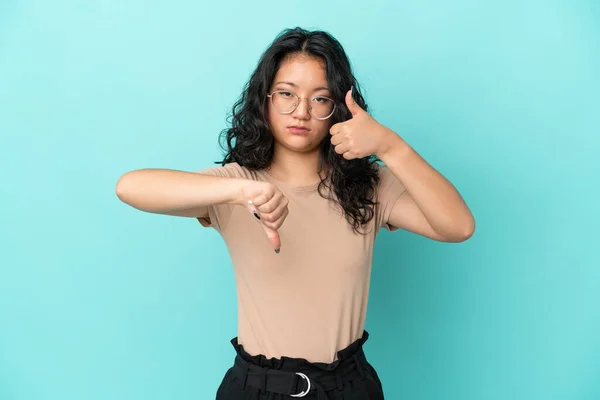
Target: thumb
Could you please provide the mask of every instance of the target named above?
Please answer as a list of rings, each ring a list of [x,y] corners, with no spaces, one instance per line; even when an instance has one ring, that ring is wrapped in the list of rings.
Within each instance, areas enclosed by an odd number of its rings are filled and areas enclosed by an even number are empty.
[[[281,242],[280,237],[278,232],[268,227],[263,224],[261,225],[266,233],[269,240],[273,246],[276,253],[279,253],[281,246]],[[256,219],[260,220],[260,216],[259,216],[252,200],[249,200],[247,207],[252,214],[253,214]]]
[[[353,89],[352,89],[347,92],[345,99],[346,104],[352,115],[352,116],[356,116],[357,115],[363,111],[361,107],[356,103],[352,96]]]
[[[280,251],[281,246],[281,242],[279,234],[277,231],[267,227],[263,225],[263,228],[265,231],[269,240],[273,246],[273,249],[274,247],[276,253],[279,253]]]

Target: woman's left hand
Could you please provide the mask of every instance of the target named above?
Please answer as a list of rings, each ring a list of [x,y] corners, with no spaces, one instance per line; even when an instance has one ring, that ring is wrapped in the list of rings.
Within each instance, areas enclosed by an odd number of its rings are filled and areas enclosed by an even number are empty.
[[[390,146],[391,139],[398,136],[394,132],[379,123],[357,104],[352,97],[350,90],[345,97],[346,104],[352,114],[352,118],[346,121],[335,124],[330,128],[331,142],[334,147],[336,152],[348,160],[360,158],[375,155],[380,158]]]

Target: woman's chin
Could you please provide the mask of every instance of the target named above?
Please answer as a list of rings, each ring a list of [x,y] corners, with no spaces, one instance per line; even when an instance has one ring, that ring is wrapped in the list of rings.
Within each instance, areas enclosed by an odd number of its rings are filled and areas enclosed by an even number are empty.
[[[313,140],[315,139],[305,137],[301,138],[293,137],[295,138],[288,138],[283,142],[279,142],[279,145],[291,151],[296,152],[302,153],[311,152],[318,148],[320,146]]]

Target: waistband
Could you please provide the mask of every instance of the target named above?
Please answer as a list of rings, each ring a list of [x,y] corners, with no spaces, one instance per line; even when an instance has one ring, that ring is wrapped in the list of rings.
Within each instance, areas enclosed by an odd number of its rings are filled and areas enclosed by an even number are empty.
[[[317,392],[319,398],[327,399],[326,392],[336,389],[342,389],[344,384],[358,377],[364,379],[368,364],[363,349],[363,345],[370,335],[364,330],[363,336],[344,349],[337,352],[338,358],[332,363],[311,363],[305,359],[286,357],[268,359],[263,355],[254,356],[247,353],[234,337],[231,341],[237,353],[232,372],[240,381],[244,387],[248,385],[259,389],[264,392],[277,393],[294,397],[304,397],[310,393]]]

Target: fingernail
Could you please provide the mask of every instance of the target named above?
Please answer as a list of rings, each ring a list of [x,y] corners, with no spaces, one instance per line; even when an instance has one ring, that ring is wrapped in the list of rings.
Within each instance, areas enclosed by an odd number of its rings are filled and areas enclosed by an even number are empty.
[[[281,253],[280,252],[280,249],[276,249],[275,252],[277,254]]]
[[[255,217],[259,220],[262,219],[260,217],[256,212],[255,210],[253,213]]]
[[[353,94],[353,84],[351,87],[351,94]]]

